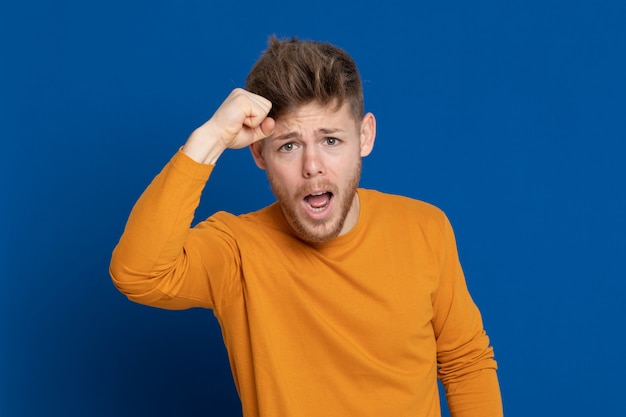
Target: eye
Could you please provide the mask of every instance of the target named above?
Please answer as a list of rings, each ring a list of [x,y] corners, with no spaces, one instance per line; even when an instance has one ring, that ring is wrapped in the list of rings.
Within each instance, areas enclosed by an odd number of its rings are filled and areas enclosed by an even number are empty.
[[[329,138],[325,138],[325,143],[330,146],[335,146],[339,143],[339,139],[332,137],[327,137]]]
[[[284,152],[290,152],[294,150],[295,148],[295,144],[292,142],[288,143],[286,143],[279,148],[279,151]]]

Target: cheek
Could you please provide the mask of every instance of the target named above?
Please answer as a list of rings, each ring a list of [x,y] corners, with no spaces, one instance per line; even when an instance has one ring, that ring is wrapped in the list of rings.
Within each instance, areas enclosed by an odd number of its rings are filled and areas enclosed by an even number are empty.
[[[298,173],[285,166],[276,166],[269,163],[266,169],[266,173],[271,183],[272,187],[283,193],[291,194],[298,186],[297,179],[299,178]]]
[[[346,179],[351,176],[351,175],[360,165],[361,157],[357,154],[353,155],[347,155],[343,158],[337,161],[337,167],[340,174],[342,178]]]
[[[267,164],[267,170],[269,175],[283,183],[287,183],[294,179],[295,171],[293,164],[287,164],[283,163],[279,164],[273,162]]]

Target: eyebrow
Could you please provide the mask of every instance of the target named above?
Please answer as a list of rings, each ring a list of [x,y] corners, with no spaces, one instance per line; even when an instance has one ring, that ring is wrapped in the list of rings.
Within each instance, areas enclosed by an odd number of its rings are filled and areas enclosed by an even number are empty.
[[[293,131],[289,132],[276,136],[272,137],[272,141],[279,141],[291,139],[300,137],[301,135],[299,132]],[[316,134],[326,135],[335,133],[339,132],[343,132],[343,130],[338,128],[321,128],[316,131]]]

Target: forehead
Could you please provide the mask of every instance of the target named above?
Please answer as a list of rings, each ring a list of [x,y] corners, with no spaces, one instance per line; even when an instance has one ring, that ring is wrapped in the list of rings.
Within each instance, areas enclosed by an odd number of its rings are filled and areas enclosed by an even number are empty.
[[[287,112],[276,120],[276,125],[274,131],[274,136],[286,133],[290,131],[295,132],[314,129],[341,129],[346,130],[354,128],[357,124],[354,119],[347,101],[338,109],[334,103],[325,105],[315,102],[310,102]]]

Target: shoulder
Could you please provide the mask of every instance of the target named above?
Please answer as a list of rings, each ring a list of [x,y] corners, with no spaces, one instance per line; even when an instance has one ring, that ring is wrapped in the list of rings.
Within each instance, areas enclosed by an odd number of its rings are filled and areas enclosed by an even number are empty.
[[[409,239],[424,239],[434,246],[438,246],[440,242],[454,235],[450,222],[446,214],[438,207],[424,201],[400,195],[385,193],[372,190],[360,189],[359,194],[362,198],[362,210],[364,222],[370,230],[379,230],[386,235],[403,236]]]
[[[430,203],[420,200],[401,195],[386,193],[374,190],[366,189],[359,189],[359,194],[363,201],[363,204],[373,211],[377,217],[382,214],[393,216],[401,216],[405,219],[413,219],[437,221],[447,221],[445,213],[438,207]]]
[[[204,225],[211,225],[229,231],[233,236],[278,234],[283,233],[289,230],[284,223],[278,203],[274,203],[259,210],[243,214],[235,214],[223,211],[215,213],[202,223]]]

